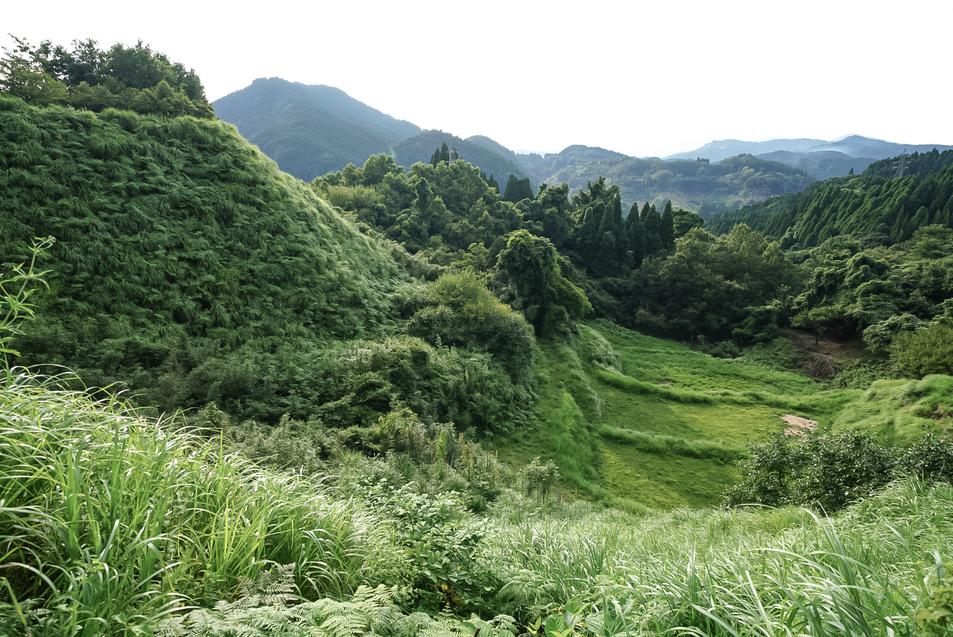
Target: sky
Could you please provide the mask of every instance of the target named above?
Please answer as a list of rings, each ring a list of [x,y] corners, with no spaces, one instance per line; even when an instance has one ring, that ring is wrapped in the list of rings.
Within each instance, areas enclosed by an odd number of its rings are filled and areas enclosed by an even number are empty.
[[[798,0],[500,1],[371,2],[366,0],[230,2],[164,0],[153,2],[83,0],[3,3],[0,17],[0,44],[9,45],[7,33],[61,43],[92,37],[104,45],[142,40],[198,72],[212,100],[266,77],[335,86],[379,110],[429,129],[440,129],[462,137],[482,133],[513,149],[553,152],[572,144],[599,146],[637,156],[661,156],[693,149],[714,139],[760,140],[781,137],[837,138],[854,133],[909,144],[953,144],[953,84],[950,80],[950,36],[953,31],[953,1]]]

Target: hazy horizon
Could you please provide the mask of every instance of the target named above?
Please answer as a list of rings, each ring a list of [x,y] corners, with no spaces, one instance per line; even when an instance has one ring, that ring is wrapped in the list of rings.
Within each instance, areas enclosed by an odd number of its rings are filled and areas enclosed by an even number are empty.
[[[376,109],[427,129],[439,129],[464,137],[481,133],[511,148],[552,153],[573,144],[597,146],[636,156],[663,156],[691,150],[714,140],[760,141],[781,138],[839,139],[853,134],[907,144],[953,144],[953,119],[947,115],[953,90],[945,80],[945,36],[953,17],[953,3],[806,2],[788,6],[744,1],[727,3],[673,2],[657,5],[616,6],[606,1],[589,3],[584,11],[570,3],[486,3],[475,7],[423,1],[410,7],[374,2],[302,7],[283,1],[270,3],[268,13],[223,3],[167,2],[160,11],[129,13],[128,4],[112,0],[82,3],[50,2],[41,7],[7,6],[3,32],[61,43],[92,37],[104,45],[141,40],[199,72],[211,101],[245,87],[258,77],[279,77],[291,81],[334,86]]]

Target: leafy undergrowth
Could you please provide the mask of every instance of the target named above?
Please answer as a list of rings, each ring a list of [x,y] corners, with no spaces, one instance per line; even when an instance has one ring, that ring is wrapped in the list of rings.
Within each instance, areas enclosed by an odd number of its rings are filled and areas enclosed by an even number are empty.
[[[790,414],[818,421],[822,430],[862,429],[889,442],[907,442],[926,429],[949,430],[953,408],[953,377],[933,375],[922,380],[878,380],[868,390],[830,389],[804,375],[743,358],[720,359],[669,340],[650,337],[602,320],[582,325],[572,343],[542,343],[543,354],[536,363],[540,379],[539,427],[526,431],[514,442],[507,438],[496,446],[505,459],[525,462],[536,456],[555,461],[571,491],[632,511],[650,508],[704,507],[718,503],[725,488],[735,480],[734,463],[745,454],[746,446],[785,429],[781,416]]]

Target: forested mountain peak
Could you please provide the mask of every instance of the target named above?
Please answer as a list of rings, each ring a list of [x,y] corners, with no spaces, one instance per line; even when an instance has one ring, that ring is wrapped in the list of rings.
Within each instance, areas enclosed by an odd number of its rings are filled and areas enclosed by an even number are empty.
[[[420,132],[420,128],[412,123],[394,118],[352,97],[339,88],[326,85],[310,85],[289,81],[276,77],[255,79],[250,86],[221,98],[213,103],[218,115],[228,121],[221,113],[231,115],[240,112],[240,107],[236,102],[245,91],[252,93],[256,99],[282,100],[303,99],[309,100],[309,105],[320,108],[327,113],[344,121],[379,129],[382,134],[398,139],[406,137]]]
[[[414,124],[391,117],[349,96],[338,88],[322,85],[307,85],[276,78],[259,78],[249,86],[215,101],[213,107],[220,118],[235,125],[243,136],[257,145],[284,170],[302,179],[309,179],[349,163],[361,164],[371,154],[387,150],[400,141],[421,131]]]

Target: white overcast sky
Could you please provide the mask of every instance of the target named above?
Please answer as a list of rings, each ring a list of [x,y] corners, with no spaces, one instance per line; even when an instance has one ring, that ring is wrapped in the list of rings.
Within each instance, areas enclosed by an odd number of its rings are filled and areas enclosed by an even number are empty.
[[[303,83],[332,85],[391,115],[462,136],[485,134],[514,149],[554,151],[575,143],[600,146],[639,156],[666,155],[722,138],[816,137],[830,139],[854,133],[906,143],[953,144],[953,1],[727,0],[576,1],[382,2],[351,0],[298,2],[108,1],[3,1],[0,10],[0,36],[7,45],[6,33],[63,42],[92,36],[103,44],[143,40],[199,72],[211,100],[242,88],[258,77],[277,76]]]

